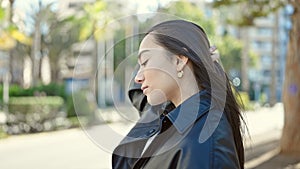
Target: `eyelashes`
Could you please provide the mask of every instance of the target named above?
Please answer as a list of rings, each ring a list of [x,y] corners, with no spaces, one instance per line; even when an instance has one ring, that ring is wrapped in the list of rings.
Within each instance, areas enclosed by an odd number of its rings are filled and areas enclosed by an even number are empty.
[[[140,65],[142,66],[146,66],[146,65],[149,60],[147,60]]]

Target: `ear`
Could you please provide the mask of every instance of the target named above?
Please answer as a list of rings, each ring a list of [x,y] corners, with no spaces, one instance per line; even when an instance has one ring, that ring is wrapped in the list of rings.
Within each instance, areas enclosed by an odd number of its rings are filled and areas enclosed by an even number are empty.
[[[183,70],[184,67],[187,63],[189,59],[187,59],[189,58],[183,55],[179,55],[177,56],[176,57],[176,61],[177,71],[179,71]]]

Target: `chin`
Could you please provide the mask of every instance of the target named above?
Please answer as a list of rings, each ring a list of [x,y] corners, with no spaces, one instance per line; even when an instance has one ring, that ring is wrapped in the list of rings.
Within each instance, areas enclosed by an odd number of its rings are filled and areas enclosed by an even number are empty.
[[[152,106],[161,104],[167,101],[167,99],[165,93],[160,90],[156,90],[158,89],[152,91],[148,94],[147,95],[147,100],[150,105],[152,105]]]

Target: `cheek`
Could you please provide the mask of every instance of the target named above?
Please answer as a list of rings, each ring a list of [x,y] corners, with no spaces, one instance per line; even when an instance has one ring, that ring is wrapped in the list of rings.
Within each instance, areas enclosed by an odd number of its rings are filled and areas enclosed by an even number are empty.
[[[174,69],[176,72],[176,66],[172,61],[167,58],[163,57],[158,58],[158,57],[153,56],[151,60],[149,61],[147,65],[147,69],[157,71],[158,74],[159,72],[159,71],[166,74],[172,75],[174,73]]]
[[[151,81],[150,86],[151,86],[148,94],[147,95],[147,100],[150,105],[156,105],[161,104],[171,99],[173,94],[177,90],[176,85],[176,81],[169,76],[170,75],[163,74],[160,72],[156,72],[154,75],[156,76],[152,78],[155,80]]]
[[[152,70],[146,71],[144,75],[146,80],[147,81],[151,83],[156,86],[164,86],[169,87],[167,86],[172,86],[173,83],[176,83],[174,72],[173,73],[168,71],[160,70],[155,69],[157,70]]]
[[[168,100],[164,92],[165,91],[163,91],[159,89],[155,89],[151,91],[147,96],[147,101],[148,101],[150,105],[156,105],[161,104],[167,101]]]
[[[172,94],[177,88],[177,83],[175,79],[177,77],[173,77],[172,74],[160,71],[151,71],[146,78],[147,80],[147,82],[149,82],[152,89],[153,90],[159,89],[160,90],[164,93],[164,95],[168,97],[168,96],[172,95]]]
[[[149,75],[148,76],[153,80],[157,79],[158,80],[166,80],[175,79],[177,75],[176,67],[168,61],[169,62],[164,61],[166,62],[161,61],[163,62],[158,61],[157,63],[152,63],[148,65],[147,71]]]

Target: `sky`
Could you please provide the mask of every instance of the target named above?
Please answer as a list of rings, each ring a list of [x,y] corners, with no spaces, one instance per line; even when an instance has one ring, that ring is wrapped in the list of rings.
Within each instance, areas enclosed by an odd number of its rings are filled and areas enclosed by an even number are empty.
[[[13,18],[14,22],[18,22],[18,20],[24,20],[21,18],[25,18],[25,25],[21,26],[24,31],[28,34],[32,32],[33,26],[32,22],[28,16],[29,16],[37,10],[39,1],[41,1],[42,5],[46,5],[50,3],[53,3],[52,7],[53,9],[54,10],[58,8],[58,4],[59,0],[15,0],[14,4],[15,12],[17,15]],[[136,12],[139,13],[144,13],[155,12],[158,6],[158,2],[161,6],[164,6],[173,0],[127,0],[128,3],[130,8],[135,9],[136,7]],[[9,0],[2,0],[5,2],[1,5],[7,5],[7,3],[8,2],[4,3]]]
[[[13,22],[18,23],[18,27],[22,30],[27,34],[29,34],[32,32],[33,28],[33,23],[32,19],[30,19],[33,13],[35,13],[38,8],[38,6],[39,0],[15,0],[14,5],[14,11]],[[56,2],[58,0],[41,0],[42,4],[42,5],[46,5],[52,2]],[[8,6],[8,0],[3,0],[2,4],[0,4],[4,7]],[[53,5],[53,9],[57,8],[57,5]]]
[[[137,12],[140,13],[152,12],[155,11],[158,6],[157,4],[159,3],[163,6],[173,0],[142,0],[144,1],[138,0],[128,0],[129,4],[132,4],[132,6],[137,6]],[[38,6],[38,4],[39,0],[15,0],[15,8],[26,11],[30,11],[31,10],[31,6],[34,5]],[[41,0],[43,4],[48,4],[52,2],[58,2],[58,0]],[[54,5],[54,8],[58,7]]]
[[[32,5],[37,6],[38,6],[38,4],[39,0],[15,0],[15,8],[26,11],[29,11],[30,10]],[[59,1],[57,0],[41,0],[42,4],[50,4],[48,3]]]

